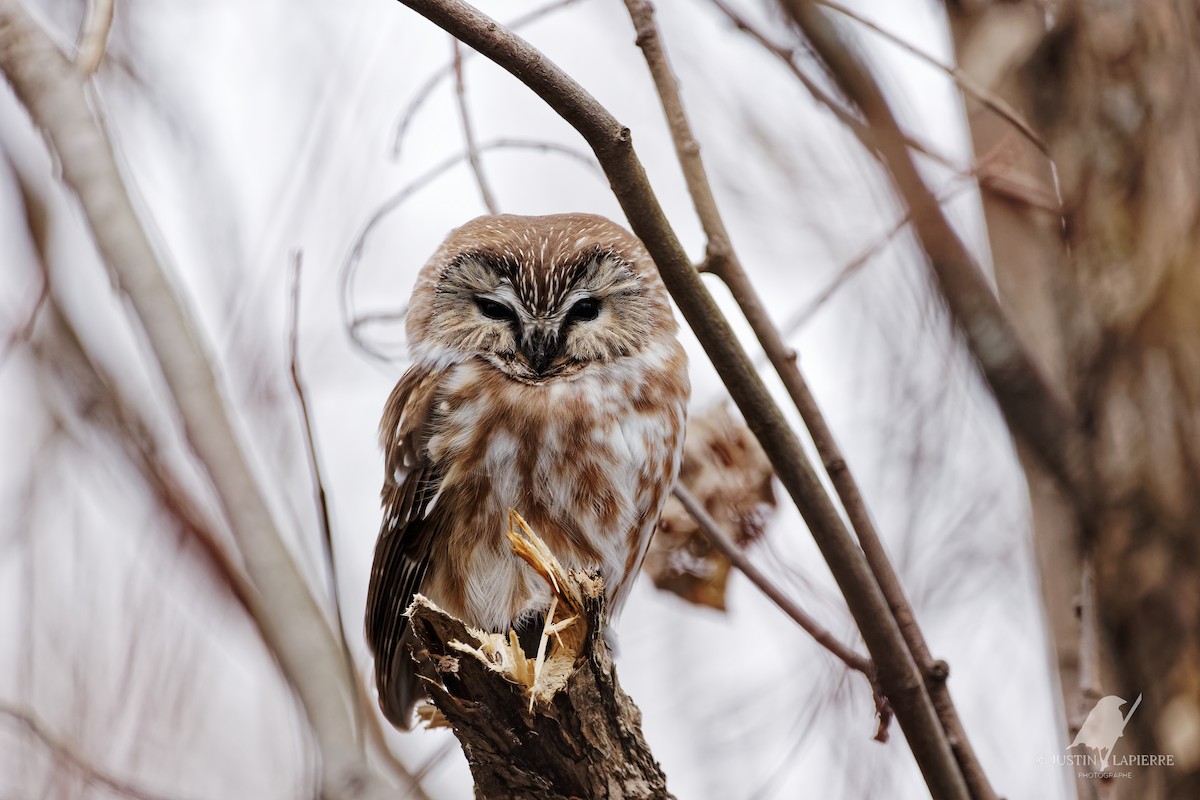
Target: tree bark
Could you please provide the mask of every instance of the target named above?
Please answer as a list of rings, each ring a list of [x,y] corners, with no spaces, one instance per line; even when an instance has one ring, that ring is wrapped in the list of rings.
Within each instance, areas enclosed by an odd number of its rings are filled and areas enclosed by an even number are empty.
[[[948,2],[961,65],[1029,114],[1054,160],[1062,206],[1060,218],[984,194],[999,287],[1025,337],[1071,397],[1090,439],[1102,503],[1093,526],[1082,527],[1063,511],[1062,499],[1033,468],[1029,472],[1037,547],[1072,733],[1097,694],[1144,699],[1125,731],[1117,752],[1170,755],[1173,767],[1132,767],[1133,780],[1081,787],[1085,795],[1188,798],[1200,796],[1200,563],[1200,275],[1200,22],[1195,3],[1167,0],[1112,4],[1078,0],[1057,5],[1049,31],[1041,3]],[[1099,653],[1089,653],[1089,631],[1074,620],[1073,596],[1089,596],[1081,587],[1089,568],[1093,572]],[[1049,165],[1011,147],[1003,163],[1044,186],[1053,187]],[[1004,136],[993,119],[972,115],[976,152],[985,159]],[[997,42],[1011,46],[1006,59],[996,59]]]
[[[451,725],[465,752],[481,800],[512,798],[642,800],[670,798],[664,774],[643,739],[639,709],[621,689],[603,633],[606,624],[603,584],[598,580],[572,572],[564,579],[577,587],[582,607],[574,624],[578,638],[557,643],[560,653],[567,651],[565,680],[551,690],[539,690],[539,680],[531,687],[510,669],[513,659],[522,659],[519,645],[505,644],[501,636],[472,631],[419,595],[410,612],[414,633],[426,650],[417,657],[434,705]],[[543,675],[555,673],[554,667],[547,661]],[[489,645],[499,639],[498,651]]]

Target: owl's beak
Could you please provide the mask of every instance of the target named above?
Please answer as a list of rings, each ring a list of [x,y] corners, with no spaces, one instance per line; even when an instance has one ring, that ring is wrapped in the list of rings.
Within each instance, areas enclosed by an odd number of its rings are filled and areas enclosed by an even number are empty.
[[[526,339],[522,348],[527,361],[531,368],[539,375],[544,375],[561,354],[562,350],[562,342],[558,331],[550,328],[535,328]]]

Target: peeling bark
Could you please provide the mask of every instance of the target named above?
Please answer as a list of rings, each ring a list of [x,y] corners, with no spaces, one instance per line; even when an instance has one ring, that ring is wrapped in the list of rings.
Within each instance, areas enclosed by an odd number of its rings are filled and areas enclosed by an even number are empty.
[[[566,680],[554,691],[527,685],[511,668],[515,659],[519,664],[524,655],[500,636],[473,631],[419,595],[410,611],[414,633],[426,649],[417,657],[435,707],[451,725],[462,746],[475,781],[477,798],[602,798],[606,800],[671,799],[664,775],[642,736],[640,711],[621,689],[603,633],[606,621],[602,581],[571,572],[565,580],[578,586],[582,617],[573,623],[579,635],[554,642],[558,657],[568,656]]]

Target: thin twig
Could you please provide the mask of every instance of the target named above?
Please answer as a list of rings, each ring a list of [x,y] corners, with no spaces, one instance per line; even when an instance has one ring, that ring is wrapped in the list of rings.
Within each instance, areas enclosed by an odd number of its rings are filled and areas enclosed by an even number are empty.
[[[330,593],[336,622],[335,634],[339,640],[348,671],[356,683],[360,683],[352,654],[344,633],[345,627],[340,600],[337,565],[328,503],[307,396],[301,376],[299,362],[299,317],[302,265],[302,252],[296,251],[292,254],[290,302],[288,319],[289,371],[297,400],[305,433],[305,447],[325,556]],[[355,722],[361,734],[363,725],[361,704],[355,703],[353,707]]]
[[[481,199],[489,214],[498,214],[499,210],[483,169],[482,161],[475,137],[466,97],[465,78],[462,62],[462,46],[456,38],[451,37],[453,52],[453,61],[455,84],[455,96],[469,165],[480,193]]]
[[[397,122],[392,138],[392,160],[398,159],[401,153],[404,138],[420,110],[443,80],[451,77],[455,70],[455,61],[451,60],[430,75],[414,95]],[[517,31],[580,0],[553,0],[553,1],[514,19],[506,25],[510,30]],[[463,62],[476,54],[470,50],[462,54]]]
[[[906,212],[897,222],[866,247],[855,257],[841,266],[830,282],[803,306],[795,312],[780,326],[782,335],[786,338],[808,323],[811,319],[832,297],[836,293],[902,231],[912,222],[911,213]],[[974,187],[972,183],[964,182],[952,187],[939,195],[937,200],[941,203],[946,203]]]
[[[50,752],[55,760],[64,763],[88,782],[136,800],[169,800],[166,795],[159,795],[136,786],[126,780],[117,777],[94,764],[70,744],[54,736],[38,718],[32,713],[7,704],[0,703],[0,715],[10,719],[23,727],[36,737]]]
[[[413,800],[429,800],[419,777],[413,774],[391,749],[374,709],[375,705],[358,673],[345,633],[329,509],[306,392],[300,373],[298,340],[302,261],[302,253],[296,250],[292,257],[291,297],[289,319],[289,351],[290,373],[300,409],[305,432],[306,449],[328,568],[328,576],[339,638],[348,667],[354,681],[357,700],[353,711],[360,733],[365,730],[393,774],[408,786]]]
[[[1023,436],[1078,503],[1091,493],[1086,445],[1069,406],[1055,393],[1037,364],[1025,350],[977,264],[946,219],[940,203],[922,179],[902,141],[898,124],[870,70],[844,42],[814,0],[782,0],[783,7],[808,39],[848,97],[856,104],[876,132],[870,143],[890,172],[893,182],[909,208],[915,231],[929,259],[947,305],[1013,431]],[[933,659],[907,604],[880,542],[873,534],[866,536],[854,517],[856,504],[844,502],[872,568],[896,615],[914,658],[919,663],[942,722],[955,746],[954,751],[973,799],[990,800],[996,796],[978,762],[944,685],[949,667]],[[814,432],[814,440],[828,431]]]
[[[901,48],[949,76],[964,93],[972,97],[985,107],[1010,124],[1044,154],[1050,156],[1047,145],[1026,120],[1008,103],[991,91],[977,82],[959,68],[942,62],[923,50],[839,3],[832,0],[814,0],[817,4],[834,11],[852,20],[892,42]]]
[[[305,430],[306,448],[328,568],[328,574],[338,633],[348,668],[354,680],[357,700],[353,711],[361,733],[364,729],[374,743],[378,752],[394,775],[409,786],[411,797],[415,800],[429,800],[419,778],[413,774],[395,754],[388,743],[368,692],[355,666],[354,658],[344,633],[345,628],[341,604],[329,509],[306,392],[300,373],[298,339],[302,260],[301,251],[295,251],[292,258],[291,298],[289,320],[289,349],[290,371]]]
[[[85,76],[90,76],[96,72],[104,57],[113,19],[115,0],[91,0],[86,18],[82,28],[76,50],[75,63],[77,69]]]
[[[353,302],[355,281],[368,236],[383,219],[450,170],[467,160],[468,152],[464,150],[439,162],[400,189],[381,204],[358,232],[339,271],[340,307],[342,322],[354,346],[372,359],[389,364],[395,359],[372,345],[361,335],[360,328],[370,323],[392,319],[403,320],[403,314],[393,311],[360,315],[355,312]],[[499,138],[479,145],[478,151],[482,153],[494,150],[530,150],[544,154],[560,155],[572,159],[599,176],[603,177],[594,157],[568,146],[550,142],[513,138]]]
[[[810,77],[797,63],[795,49],[775,42],[731,6],[723,0],[709,0],[712,4],[728,18],[735,28],[745,33],[782,62],[813,98],[828,109],[859,138],[869,140],[872,135],[870,128],[860,119]],[[959,166],[927,145],[905,133],[902,138],[907,146],[954,172],[961,172]]]
[[[857,484],[802,373],[795,354],[776,328],[733,248],[710,185],[699,149],[696,143],[648,0],[625,0],[638,33],[638,45],[642,48],[665,112],[688,189],[709,244],[708,262],[710,269],[727,285],[792,399],[812,437],[821,460],[864,551],[872,572],[916,664],[927,677],[923,684],[928,698],[940,712],[942,746],[954,751],[965,773],[969,768],[980,775],[984,774],[957,720],[957,715],[943,681],[935,683],[927,679],[933,663],[909,602],[878,535]],[[940,703],[932,694],[941,689]]]
[[[633,230],[656,263],[664,282],[801,513],[844,596],[876,666],[880,685],[895,711],[916,760],[935,798],[965,798],[967,794],[954,754],[946,744],[941,724],[924,688],[923,681],[867,563],[805,455],[798,438],[764,384],[666,218],[636,154],[630,132],[576,82],[534,48],[462,0],[400,0],[408,6],[486,56],[521,80],[582,135],[596,154]]]
[[[870,680],[874,680],[874,668],[869,659],[856,652],[838,639],[797,605],[759,569],[744,554],[720,528],[719,524],[704,508],[697,498],[683,484],[677,483],[671,490],[697,524],[699,531],[712,546],[720,552],[781,610],[814,639],[820,645],[840,660],[847,667],[863,674]]]
[[[296,395],[305,431],[305,444],[324,548],[327,560],[331,593],[338,611],[337,616],[341,619],[336,563],[328,503],[320,466],[307,396],[300,373],[298,335],[302,264],[302,253],[296,250],[292,255],[290,301],[288,320],[289,336],[289,370]]]
[[[1091,500],[1095,485],[1090,449],[1068,400],[1051,382],[1017,335],[1015,327],[993,293],[987,278],[949,222],[937,200],[921,176],[904,144],[898,123],[876,80],[861,59],[844,43],[833,25],[814,0],[782,0],[783,6],[809,40],[839,84],[872,126],[873,136],[862,143],[876,153],[891,175],[892,181],[912,215],[914,232],[926,253],[945,302],[981,372],[993,392],[1011,430],[1024,441],[1060,483],[1085,521],[1097,507]]]

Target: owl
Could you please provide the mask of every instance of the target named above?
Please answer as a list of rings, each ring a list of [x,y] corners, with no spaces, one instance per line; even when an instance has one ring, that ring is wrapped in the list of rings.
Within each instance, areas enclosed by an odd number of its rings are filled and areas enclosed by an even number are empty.
[[[410,650],[414,644],[405,611],[418,591],[472,627],[498,632],[530,630],[550,603],[549,588],[507,545],[508,509],[518,510],[566,568],[600,572],[613,614],[619,611],[631,588],[680,465],[689,391],[686,359],[665,288],[644,246],[620,226],[597,215],[482,216],[453,231],[419,274],[408,311],[406,329],[412,364],[387,399],[380,431],[385,458],[384,517],[375,550],[366,609],[366,639],[374,654],[379,703],[390,722],[407,729],[421,691]]]

